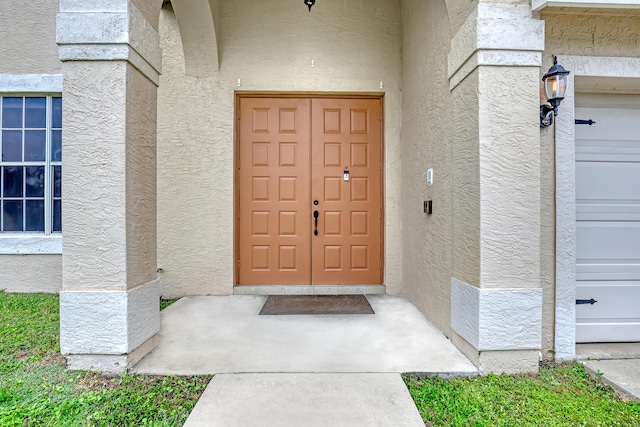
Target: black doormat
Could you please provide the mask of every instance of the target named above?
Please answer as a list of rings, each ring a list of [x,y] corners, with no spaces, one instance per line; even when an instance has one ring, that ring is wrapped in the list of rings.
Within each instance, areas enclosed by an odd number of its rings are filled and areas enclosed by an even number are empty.
[[[370,304],[364,295],[270,295],[267,299],[259,314],[262,315],[304,315],[345,314],[375,314]]]

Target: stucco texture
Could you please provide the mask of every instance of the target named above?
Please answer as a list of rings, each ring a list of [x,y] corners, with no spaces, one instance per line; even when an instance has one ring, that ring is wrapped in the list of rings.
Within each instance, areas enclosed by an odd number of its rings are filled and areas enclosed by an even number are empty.
[[[82,290],[128,290],[156,279],[155,128],[155,86],[127,62],[70,61],[64,63],[65,78],[63,112],[65,131],[63,135],[63,148],[65,155],[63,182],[65,196],[63,200],[63,264],[64,268],[63,287],[65,291]]]
[[[58,58],[58,51],[56,43],[56,15],[58,11],[58,1],[48,0],[35,0],[26,2],[6,0],[2,0],[0,7],[0,39],[4,41],[0,45],[0,74],[61,74],[62,66]]]
[[[479,76],[476,70],[458,85],[453,92],[454,109],[452,114],[453,120],[452,139],[453,143],[452,166],[453,208],[452,220],[453,234],[452,277],[475,286],[479,286],[480,280],[480,187],[479,154],[479,103],[477,89]]]
[[[157,87],[134,67],[127,65],[127,101],[126,169],[126,209],[127,287],[131,289],[157,279],[157,203],[156,199],[157,183],[156,158],[157,100]]]
[[[480,121],[479,144],[480,156],[481,238],[481,286],[488,288],[536,288],[540,286],[540,211],[540,166],[538,114],[538,81],[539,67],[483,67],[479,69],[480,104]],[[515,85],[499,84],[495,82],[519,82]]]
[[[126,286],[126,212],[125,208],[126,122],[126,62],[72,62],[64,62],[64,85],[63,121],[65,128],[63,135],[63,149],[65,158],[63,180],[64,189],[62,227],[63,231],[63,288],[68,291],[86,289],[121,290]],[[110,111],[106,116],[103,111]]]
[[[640,11],[636,10],[612,9],[599,11],[579,9],[554,9],[548,8],[541,13],[541,18],[545,21],[546,55],[560,55],[564,54],[598,56],[627,57],[640,57],[640,36],[638,32],[640,25]]]
[[[7,292],[34,293],[55,293],[59,292],[62,284],[62,276],[61,255],[0,255],[0,290]]]
[[[234,91],[363,92],[375,93],[384,92],[385,188],[385,282],[388,293],[398,293],[400,289],[402,259],[400,197],[401,62],[400,35],[400,4],[394,0],[354,1],[325,0],[316,4],[310,14],[302,3],[299,8],[277,0],[258,2],[243,0],[221,2],[218,34],[219,70],[210,76],[196,77],[185,70],[184,46],[176,16],[169,6],[161,12],[159,29],[163,51],[163,74],[160,81],[158,112],[158,265],[161,270],[161,293],[164,297],[191,294],[231,294],[234,286]],[[212,54],[204,49],[200,55]]]
[[[446,7],[443,0],[404,0],[402,6],[403,40],[403,88],[402,181],[403,229],[402,233],[403,255],[403,281],[402,292],[433,322],[445,331],[449,330],[453,227],[452,170],[451,116],[452,98],[448,87],[447,70],[447,56],[449,49],[450,38]],[[423,211],[424,200],[433,200],[433,215],[426,215]],[[426,181],[427,168],[434,168],[434,185],[428,188]]]

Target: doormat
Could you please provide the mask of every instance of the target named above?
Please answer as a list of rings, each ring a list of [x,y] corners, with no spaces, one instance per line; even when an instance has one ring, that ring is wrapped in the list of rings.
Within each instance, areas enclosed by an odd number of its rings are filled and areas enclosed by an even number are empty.
[[[267,299],[259,314],[262,315],[299,315],[352,314],[376,314],[364,295],[270,295]]]

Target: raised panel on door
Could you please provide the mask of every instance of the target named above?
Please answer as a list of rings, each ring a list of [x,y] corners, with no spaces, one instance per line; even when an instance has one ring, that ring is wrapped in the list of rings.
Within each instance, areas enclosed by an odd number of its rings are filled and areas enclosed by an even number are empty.
[[[309,191],[310,187],[309,114],[310,103],[308,99],[240,98],[239,151],[239,273],[238,282],[243,285],[274,284],[310,284],[310,220]]]
[[[312,199],[319,202],[313,208],[319,211],[318,224],[318,234],[312,237],[312,284],[377,284],[381,283],[381,131],[380,115],[381,102],[377,99],[312,99]],[[349,170],[349,181],[344,180],[344,170]]]
[[[632,98],[596,95],[585,97],[579,97],[577,101],[576,117],[585,119],[592,118],[597,122],[592,126],[576,125],[576,298],[583,300],[597,300],[596,304],[581,304],[576,307],[576,342],[611,342],[640,340],[640,237],[640,110],[640,98]]]

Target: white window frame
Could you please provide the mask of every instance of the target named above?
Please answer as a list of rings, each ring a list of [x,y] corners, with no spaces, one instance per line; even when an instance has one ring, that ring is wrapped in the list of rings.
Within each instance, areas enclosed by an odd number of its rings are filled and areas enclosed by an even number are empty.
[[[48,107],[50,107],[50,97],[62,95],[62,75],[12,75],[0,74],[0,93],[4,96],[11,96],[48,97]],[[26,232],[14,233],[0,233],[0,255],[15,254],[62,254],[62,233],[46,234],[39,234]],[[44,195],[52,204],[51,190],[48,184]],[[51,222],[49,215],[45,215],[45,224],[48,220],[49,227],[44,228],[50,230]],[[50,133],[47,131],[47,150],[50,146]],[[45,169],[47,174],[51,174],[51,165]],[[47,182],[51,183],[51,176]],[[50,122],[47,129],[50,130]]]

